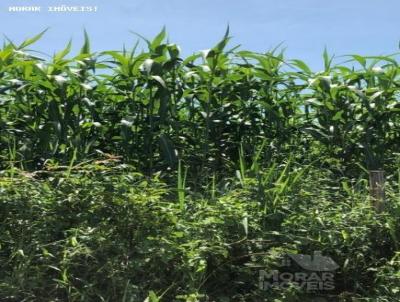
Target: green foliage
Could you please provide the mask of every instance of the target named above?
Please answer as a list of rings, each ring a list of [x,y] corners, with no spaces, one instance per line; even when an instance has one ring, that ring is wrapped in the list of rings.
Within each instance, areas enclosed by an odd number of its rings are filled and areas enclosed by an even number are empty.
[[[0,227],[0,297],[2,301],[187,301],[298,301],[324,297],[337,301],[397,301],[399,296],[400,176],[399,68],[396,56],[364,57],[352,54],[348,62],[338,65],[325,49],[323,54],[324,70],[316,73],[301,60],[286,60],[279,48],[262,54],[229,47],[229,29],[214,47],[183,59],[178,45],[166,42],[167,34],[164,29],[151,41],[140,36],[148,49],[138,52],[138,44],[132,50],[92,52],[88,34],[84,32],[84,43],[77,55],[71,54],[72,42],[48,60],[38,56],[28,48],[43,36],[43,32],[19,45],[6,41],[0,51]],[[274,271],[285,254],[311,254],[319,250],[339,264],[333,291],[305,290],[290,284],[285,289],[260,290],[258,275],[260,269]],[[384,167],[387,176],[386,207],[377,214],[370,205],[366,171]]]
[[[400,199],[398,193],[392,192],[385,212],[378,214],[365,202],[367,192],[364,180],[342,179],[350,189],[332,189],[330,172],[293,164],[275,165],[262,172],[258,179],[249,177],[239,181],[226,179],[227,183],[216,185],[216,198],[208,199],[190,192],[184,198],[184,209],[177,195],[156,176],[151,178],[143,176],[130,166],[107,159],[88,164],[62,168],[55,166],[48,170],[30,173],[19,170],[3,171],[0,178],[0,217],[3,222],[0,227],[0,294],[7,301],[93,301],[271,301],[277,299],[292,301],[326,293],[316,291],[306,292],[292,289],[267,291],[258,289],[258,269],[274,270],[284,253],[312,254],[316,249],[333,258],[340,267],[331,296],[367,298],[375,295],[381,299],[395,297],[399,286],[397,281],[399,222],[397,218]]]
[[[393,167],[393,152],[399,151],[399,67],[395,56],[365,57],[353,55],[345,65],[336,65],[325,49],[323,56],[325,71],[313,72],[302,60],[285,60],[283,53],[276,49],[266,53],[258,53],[228,48],[229,30],[214,47],[184,59],[181,55],[179,46],[166,42],[166,32],[164,28],[152,41],[144,40],[149,49],[138,53],[136,45],[132,50],[91,52],[88,34],[84,33],[84,44],[77,56],[71,55],[71,42],[50,60],[37,57],[27,48],[43,36],[44,32],[18,46],[8,41],[0,51],[0,165],[5,169],[12,162],[32,171],[49,159],[68,164],[76,151],[78,162],[95,156],[98,151],[122,157],[148,175],[169,168],[175,169],[179,160],[192,167],[191,178],[196,182],[202,181],[202,175],[224,170],[229,174],[235,170],[239,147],[243,146],[242,158],[248,163],[259,145],[266,141],[267,150],[260,158],[284,157],[288,154],[311,154],[323,164],[335,165],[351,176],[359,174],[358,164],[373,169]]]

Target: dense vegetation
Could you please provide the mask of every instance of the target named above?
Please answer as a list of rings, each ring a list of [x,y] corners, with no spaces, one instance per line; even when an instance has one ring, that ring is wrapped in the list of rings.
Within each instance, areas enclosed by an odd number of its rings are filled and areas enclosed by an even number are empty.
[[[287,60],[279,49],[258,53],[228,47],[229,32],[211,49],[183,58],[177,45],[165,42],[166,34],[164,29],[151,41],[144,39],[146,50],[137,45],[132,50],[91,52],[88,35],[79,54],[71,56],[71,44],[49,59],[29,49],[44,33],[17,45],[7,40],[0,51],[0,222],[0,298],[7,301],[295,301],[320,297],[334,301],[397,301],[400,296],[400,250],[397,238],[400,234],[400,101],[400,69],[396,56],[347,56],[340,65],[324,51],[324,70],[315,73],[302,60]],[[259,270],[274,271],[285,254],[312,254],[317,250],[329,256],[339,265],[331,291],[300,289],[294,286],[264,290],[259,287]],[[386,170],[386,205],[379,213],[371,206],[368,188],[368,170]]]

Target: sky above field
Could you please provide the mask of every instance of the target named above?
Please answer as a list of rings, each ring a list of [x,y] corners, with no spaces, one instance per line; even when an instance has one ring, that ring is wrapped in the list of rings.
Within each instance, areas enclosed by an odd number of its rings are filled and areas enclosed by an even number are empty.
[[[387,54],[397,52],[400,38],[399,0],[338,0],[332,1],[310,0],[248,0],[244,1],[228,0],[78,0],[0,0],[0,32],[15,42],[19,42],[49,27],[45,37],[39,42],[35,48],[50,54],[63,48],[71,37],[76,47],[80,46],[82,39],[82,32],[85,27],[90,35],[93,50],[121,49],[124,44],[128,47],[133,45],[138,38],[129,32],[134,31],[146,37],[153,38],[165,24],[171,41],[180,45],[185,56],[203,49],[211,48],[223,36],[228,22],[231,28],[232,46],[240,44],[242,49],[262,52],[273,48],[281,43],[286,49],[287,57],[303,59],[314,68],[320,68],[322,64],[322,54],[324,47],[337,56],[355,53],[365,55]],[[56,6],[62,4],[73,5],[98,6],[97,13],[60,13],[48,12],[48,6]],[[10,6],[22,6],[30,5],[41,6],[41,13],[8,12]]]

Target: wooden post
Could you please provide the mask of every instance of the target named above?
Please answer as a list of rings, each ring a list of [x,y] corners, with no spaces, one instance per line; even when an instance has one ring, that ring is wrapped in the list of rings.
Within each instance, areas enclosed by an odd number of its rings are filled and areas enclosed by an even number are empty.
[[[370,193],[373,205],[377,211],[377,212],[381,212],[383,210],[385,199],[385,180],[384,171],[382,170],[370,170],[369,173]]]

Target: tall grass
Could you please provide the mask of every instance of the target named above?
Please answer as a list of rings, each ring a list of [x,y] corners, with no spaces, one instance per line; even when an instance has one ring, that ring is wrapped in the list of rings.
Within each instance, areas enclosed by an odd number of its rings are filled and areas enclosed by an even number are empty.
[[[358,55],[348,56],[348,62],[337,66],[325,50],[323,56],[325,67],[322,72],[314,72],[301,60],[287,60],[279,50],[261,53],[228,48],[229,32],[212,48],[182,59],[178,45],[166,42],[166,33],[164,28],[152,41],[144,40],[148,50],[139,51],[137,46],[131,50],[91,52],[89,38],[85,32],[85,42],[79,54],[71,54],[71,44],[48,60],[29,50],[33,43],[42,37],[43,33],[18,45],[6,40],[0,52],[0,134],[1,164],[3,168],[17,162],[28,169],[39,169],[49,158],[68,165],[76,149],[78,161],[95,157],[98,151],[122,157],[148,174],[167,169],[176,170],[179,159],[191,167],[190,172],[198,181],[203,173],[233,172],[239,159],[238,150],[242,147],[242,157],[248,164],[263,141],[266,147],[260,158],[285,157],[287,152],[300,154],[310,154],[321,159],[321,164],[336,165],[350,173],[359,173],[358,163],[369,169],[393,168],[393,152],[399,149],[399,66],[395,55],[363,57]]]

